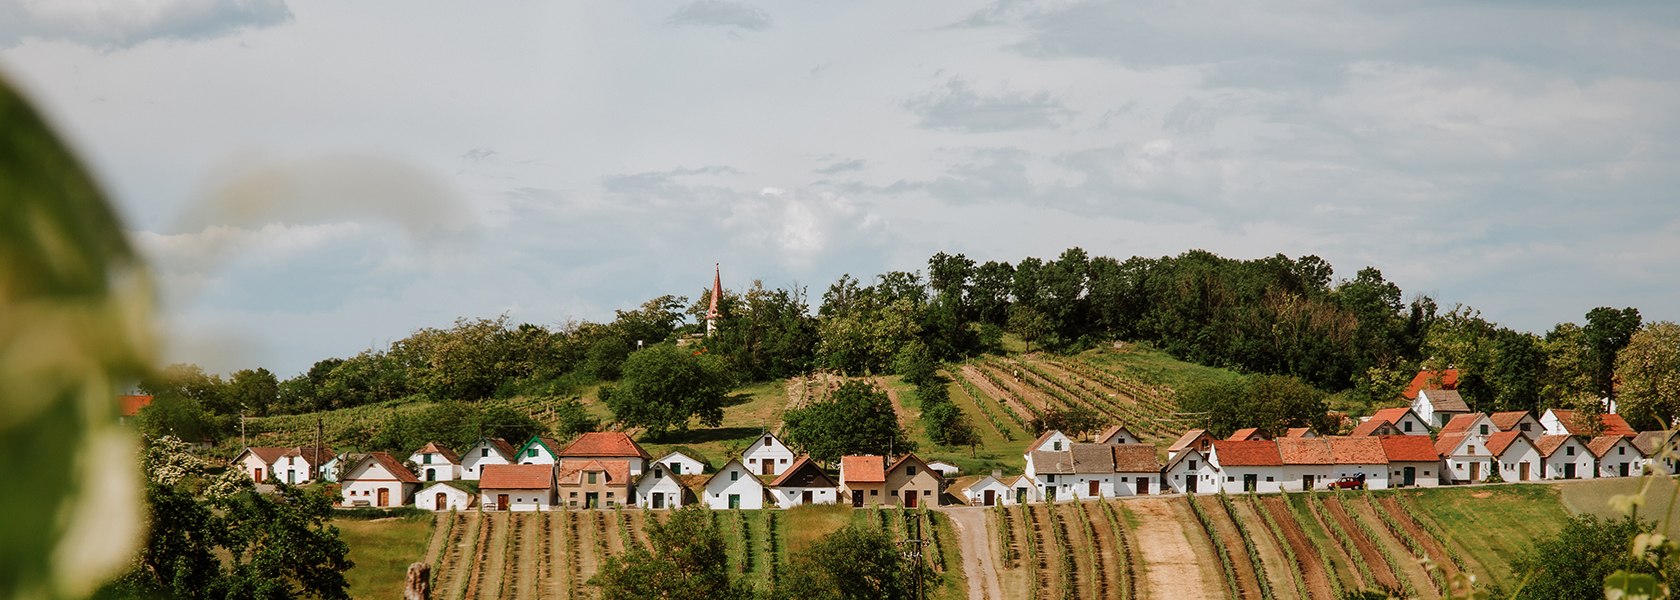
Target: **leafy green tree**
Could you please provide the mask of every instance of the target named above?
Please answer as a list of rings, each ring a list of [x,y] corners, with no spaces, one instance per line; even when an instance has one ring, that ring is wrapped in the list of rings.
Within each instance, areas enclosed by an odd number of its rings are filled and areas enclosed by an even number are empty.
[[[225,388],[225,394],[229,404],[235,407],[246,407],[259,416],[267,416],[271,408],[279,401],[279,381],[273,373],[264,368],[238,370],[232,375]]]
[[[819,461],[832,462],[845,455],[860,454],[888,454],[909,452],[914,449],[902,430],[887,394],[868,382],[852,380],[843,383],[825,400],[787,411],[784,416],[786,441]]]
[[[988,261],[975,269],[969,303],[972,308],[973,316],[980,323],[1003,326],[1007,319],[1007,310],[1010,304],[1010,294],[1015,272],[1014,266],[1007,262]]]
[[[141,409],[136,416],[139,428],[143,434],[153,437],[171,436],[199,442],[215,442],[220,436],[216,421],[197,401],[191,398],[173,394],[157,397],[147,406]]]
[[[622,378],[617,385],[601,389],[601,397],[612,409],[615,419],[627,426],[644,427],[650,435],[656,438],[669,431],[686,432],[692,419],[708,427],[716,427],[722,422],[724,398],[732,383],[720,361],[712,357],[694,353],[670,344],[660,344],[634,353],[624,363]]]
[[[803,288],[768,290],[756,279],[751,288],[741,295],[726,293],[720,297],[720,310],[722,314],[717,331],[702,342],[707,353],[724,358],[730,370],[742,379],[754,381],[778,379],[808,371],[813,363],[818,342],[817,321],[810,315]],[[703,317],[707,308],[709,293],[689,311]]]
[[[1269,436],[1277,437],[1289,428],[1309,426],[1319,431],[1334,431],[1327,415],[1326,394],[1296,378],[1276,375],[1254,375],[1243,378],[1214,380],[1188,386],[1179,393],[1179,402],[1183,411],[1201,414],[1210,434],[1220,439],[1241,428],[1256,427]]]
[[[138,387],[144,392],[158,398],[183,398],[191,401],[203,409],[215,414],[238,414],[239,407],[229,402],[225,393],[227,384],[218,376],[204,372],[202,368],[195,364],[177,363],[168,366],[152,376],[142,378]]]
[[[1628,517],[1603,519],[1591,514],[1571,516],[1561,530],[1553,536],[1541,539],[1511,562],[1513,572],[1527,580],[1514,597],[1526,599],[1604,598],[1604,583],[1607,576],[1618,571],[1661,575],[1660,579],[1671,580],[1673,576],[1672,562],[1660,556],[1637,556],[1629,551],[1635,536],[1653,531],[1653,524]]]
[[[906,563],[894,541],[887,533],[878,528],[852,523],[824,536],[790,558],[790,572],[798,575],[780,578],[771,596],[778,599],[823,600],[909,600],[917,597],[912,582],[913,569],[923,569],[924,581],[936,584],[939,577],[924,565],[913,566]]]
[[[1545,362],[1540,374],[1540,400],[1543,407],[1572,405],[1580,397],[1589,396],[1595,401],[1591,350],[1580,326],[1573,323],[1559,323],[1538,343]]]
[[[1644,428],[1664,428],[1674,425],[1680,417],[1680,326],[1672,322],[1663,321],[1647,325],[1632,336],[1628,344],[1619,352],[1615,374],[1622,382],[1622,391],[1618,399],[1620,412],[1634,421],[1634,425]]]
[[[919,341],[911,341],[902,347],[894,359],[894,371],[900,375],[905,381],[917,386],[922,386],[933,382],[938,376],[937,372],[938,364],[926,345]]]
[[[650,520],[647,529],[651,549],[636,545],[620,555],[608,557],[605,563],[589,583],[600,588],[601,600],[639,600],[646,599],[679,600],[744,600],[751,596],[749,589],[739,582],[731,581],[728,570],[727,552],[723,536],[713,525],[711,512],[700,505],[694,504],[672,512],[666,520]]]
[[[550,429],[525,412],[501,405],[493,405],[481,409],[475,419],[478,430],[486,437],[521,441],[550,433]],[[577,398],[554,399],[545,397],[538,402],[552,410],[560,417],[554,434],[564,437],[587,431],[594,431],[598,426],[598,420],[589,414]],[[468,443],[476,442],[479,436],[475,435]]]
[[[1608,307],[1597,307],[1588,312],[1582,332],[1587,342],[1592,359],[1594,390],[1600,397],[1610,397],[1615,393],[1613,382],[1617,354],[1630,343],[1632,337],[1640,328],[1641,316],[1638,310],[1630,307],[1618,310]]]
[[[1045,314],[1036,309],[1022,305],[1012,305],[1008,311],[1008,329],[1022,338],[1026,344],[1026,351],[1031,352],[1033,342],[1044,342],[1054,343],[1053,324]]]
[[[1086,406],[1063,407],[1053,406],[1043,410],[1043,417],[1036,417],[1029,422],[1029,428],[1038,433],[1051,430],[1057,430],[1076,438],[1095,432],[1108,423],[1101,414]]]
[[[917,281],[907,276],[889,278],[884,276],[881,286],[860,287],[855,279],[844,276],[825,292],[823,304],[819,311],[818,329],[820,340],[817,349],[818,363],[851,375],[881,372],[905,344],[918,339],[921,333],[920,318],[925,293],[917,293],[911,284]]]

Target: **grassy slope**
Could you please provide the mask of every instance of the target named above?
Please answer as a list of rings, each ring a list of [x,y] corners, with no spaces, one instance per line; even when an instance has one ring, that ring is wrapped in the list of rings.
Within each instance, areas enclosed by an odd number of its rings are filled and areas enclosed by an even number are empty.
[[[340,530],[340,538],[350,547],[350,559],[356,564],[346,575],[352,596],[359,598],[389,598],[401,591],[409,564],[423,559],[432,530],[434,520],[429,514],[424,516],[371,520],[334,519],[333,524]]]
[[[1396,493],[1407,497],[1450,538],[1450,545],[1457,547],[1472,564],[1472,569],[1482,580],[1501,585],[1512,583],[1509,562],[1530,546],[1535,539],[1556,534],[1569,514],[1555,486],[1532,484],[1513,484],[1469,488],[1442,488],[1409,490]]]

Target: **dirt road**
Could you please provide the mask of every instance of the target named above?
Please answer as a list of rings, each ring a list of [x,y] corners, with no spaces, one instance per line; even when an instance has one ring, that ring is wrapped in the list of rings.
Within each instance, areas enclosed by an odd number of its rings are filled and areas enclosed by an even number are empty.
[[[1134,536],[1147,568],[1147,580],[1138,587],[1147,591],[1146,598],[1206,598],[1223,596],[1226,592],[1218,579],[1212,580],[1211,585],[1195,550],[1190,544],[1184,528],[1186,523],[1193,523],[1186,507],[1176,511],[1171,499],[1138,499],[1128,502],[1126,506],[1139,517]]]
[[[987,525],[987,509],[980,507],[948,507],[939,509],[949,516],[960,543],[964,564],[964,572],[968,574],[968,597],[972,600],[1002,600],[1003,596],[998,578],[999,567],[996,562]]]

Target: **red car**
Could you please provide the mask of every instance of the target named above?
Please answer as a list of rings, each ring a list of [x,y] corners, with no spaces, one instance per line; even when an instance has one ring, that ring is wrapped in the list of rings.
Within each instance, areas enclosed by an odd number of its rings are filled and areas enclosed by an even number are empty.
[[[1343,477],[1330,484],[1330,487],[1334,489],[1364,489],[1365,485],[1365,475],[1361,474],[1351,477]]]

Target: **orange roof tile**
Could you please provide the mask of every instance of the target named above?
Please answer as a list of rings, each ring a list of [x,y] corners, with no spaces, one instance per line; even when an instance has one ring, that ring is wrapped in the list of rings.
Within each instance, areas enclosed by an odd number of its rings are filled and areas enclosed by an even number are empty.
[[[1502,431],[1509,430],[1517,426],[1524,417],[1530,415],[1529,411],[1506,411],[1492,413],[1489,417],[1495,427]]]
[[[1602,435],[1592,439],[1587,445],[1589,450],[1597,457],[1602,458],[1622,440],[1630,439],[1624,436],[1612,435]],[[1636,444],[1634,446],[1637,453],[1639,450]]]
[[[124,395],[119,397],[119,408],[123,417],[131,417],[136,416],[140,409],[150,405],[154,398],[152,395]]]
[[[1297,427],[1287,429],[1285,435],[1286,438],[1303,438],[1312,433],[1312,429],[1309,427]]]
[[[1407,415],[1412,414],[1410,407],[1393,407],[1376,410],[1373,414],[1373,418],[1382,418],[1392,423],[1400,423]]]
[[[652,457],[626,434],[622,432],[589,432],[581,435],[558,453],[559,457],[639,457],[650,461]]]
[[[1168,448],[1168,452],[1176,452],[1192,446],[1201,438],[1208,435],[1204,429],[1191,429],[1186,432]]]
[[[1364,437],[1376,435],[1386,426],[1394,430],[1392,422],[1384,418],[1373,416],[1357,425],[1349,434],[1350,437]]]
[[[1416,435],[1392,435],[1378,437],[1388,462],[1432,462],[1440,459],[1440,453],[1428,436]]]
[[[1327,465],[1334,464],[1331,452],[1331,445],[1328,438],[1286,438],[1275,441],[1283,465]]]
[[[1267,438],[1256,428],[1251,427],[1247,428],[1242,428],[1235,431],[1226,439],[1229,441],[1263,440]]]
[[[480,483],[480,489],[547,489],[552,486],[554,474],[553,466],[544,464],[492,464],[483,466]]]
[[[1422,370],[1413,378],[1403,393],[1404,397],[1408,399],[1416,399],[1418,391],[1428,389],[1442,389],[1451,390],[1456,389],[1459,377],[1459,371],[1455,369],[1446,369],[1441,371]]]
[[[854,455],[852,456],[843,456],[841,460],[841,469],[842,483],[885,483],[884,457],[877,455]]]
[[[606,459],[572,458],[561,460],[555,467],[557,474],[557,480],[560,485],[580,485],[584,480],[584,474],[590,472],[606,473],[607,479],[604,483],[615,485],[630,485],[629,464],[628,459]]]
[[[1112,446],[1114,471],[1118,473],[1138,473],[1142,472],[1157,473],[1161,470],[1161,464],[1158,459],[1155,446],[1144,444],[1122,444]]]
[[[1440,435],[1435,441],[1435,447],[1439,455],[1444,456],[1450,456],[1469,436],[1469,434],[1463,433],[1446,433]]]
[[[1464,433],[1468,432],[1475,422],[1485,415],[1479,412],[1475,413],[1459,414],[1455,415],[1444,425],[1440,431],[1441,434],[1457,433]]]
[[[1331,452],[1336,464],[1384,464],[1388,462],[1386,453],[1379,438],[1365,437],[1360,438],[1346,437],[1333,437],[1329,439],[1331,443]]]
[[[1602,435],[1617,435],[1633,437],[1637,434],[1620,415],[1612,413],[1601,414]],[[1585,416],[1574,410],[1566,409],[1551,409],[1554,415],[1567,431],[1573,434],[1585,434],[1586,428],[1583,423]]]
[[[1519,431],[1503,431],[1492,434],[1487,438],[1486,445],[1490,454],[1497,457],[1501,455],[1515,444],[1519,439],[1524,440],[1528,439]]]
[[[1234,441],[1229,440],[1213,441],[1213,450],[1221,467],[1232,466],[1281,466],[1282,463],[1277,444],[1269,440]]]

